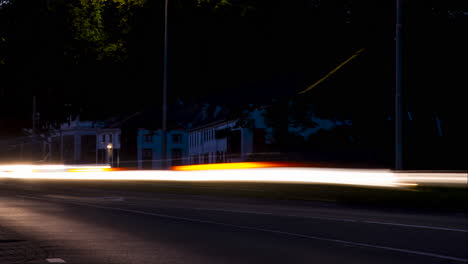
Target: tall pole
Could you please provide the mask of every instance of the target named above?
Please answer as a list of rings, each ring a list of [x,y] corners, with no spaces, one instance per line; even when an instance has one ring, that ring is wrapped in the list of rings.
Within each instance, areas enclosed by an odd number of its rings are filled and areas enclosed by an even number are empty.
[[[36,125],[36,96],[33,96],[32,109],[32,128],[33,134],[35,133]]]
[[[162,161],[162,169],[166,169],[167,163],[166,158],[167,160],[167,137],[166,133],[167,127],[167,93],[168,71],[168,67],[167,62],[168,64],[168,0],[165,0],[164,13],[164,43],[163,66],[163,84],[162,107],[162,157],[161,155]]]
[[[395,69],[396,73],[395,102],[395,170],[403,170],[403,103],[402,92],[403,76],[402,72],[403,62],[403,55],[402,51],[403,47],[403,36],[402,32],[403,28],[403,0],[396,0],[396,36],[395,40],[396,48]]]

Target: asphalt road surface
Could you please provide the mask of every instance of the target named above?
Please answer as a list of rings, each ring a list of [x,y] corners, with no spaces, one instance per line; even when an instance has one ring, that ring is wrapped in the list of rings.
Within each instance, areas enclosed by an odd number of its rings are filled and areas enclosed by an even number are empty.
[[[413,212],[409,211],[358,207],[347,207],[333,203],[246,199],[196,195],[183,195],[141,192],[102,190],[98,188],[70,188],[66,184],[50,186],[44,181],[36,185],[0,180],[0,251],[15,239],[1,241],[2,229],[19,237],[18,241],[28,241],[41,252],[31,263],[74,263],[78,264],[111,263],[191,263],[348,263],[468,263],[468,231],[466,214],[458,213]],[[0,264],[7,263],[7,259],[2,259],[0,253]]]

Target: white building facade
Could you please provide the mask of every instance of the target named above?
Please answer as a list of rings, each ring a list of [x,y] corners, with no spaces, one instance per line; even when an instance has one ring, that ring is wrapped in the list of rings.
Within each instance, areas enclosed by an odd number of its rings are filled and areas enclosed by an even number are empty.
[[[108,164],[114,167],[119,167],[120,138],[121,130],[118,128],[105,128],[103,122],[89,121],[81,121],[78,119],[73,121],[62,124],[60,128],[51,134],[51,140],[53,156],[53,160],[73,164]]]
[[[209,124],[195,128],[189,130],[188,135],[188,157],[190,164],[206,164],[213,163],[236,162],[244,161],[248,156],[254,152],[254,130],[251,128],[242,127],[238,126],[238,120],[231,120],[229,121],[222,121]]]

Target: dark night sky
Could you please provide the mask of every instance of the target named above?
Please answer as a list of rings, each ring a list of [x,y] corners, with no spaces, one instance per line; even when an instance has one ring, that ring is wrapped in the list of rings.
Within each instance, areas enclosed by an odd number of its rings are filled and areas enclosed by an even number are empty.
[[[197,100],[208,96],[217,100],[250,103],[260,101],[269,101],[272,97],[292,95],[308,86],[363,46],[368,49],[361,60],[366,61],[352,64],[334,77],[335,84],[325,84],[320,88],[329,90],[334,94],[346,93],[350,85],[357,86],[363,91],[376,82],[375,78],[386,78],[385,90],[390,88],[392,56],[388,56],[392,51],[392,5],[376,4],[371,1],[357,2],[346,5],[345,1],[325,1],[317,8],[314,1],[299,1],[293,5],[286,5],[279,1],[256,1],[257,10],[242,17],[234,11],[218,12],[190,7],[172,6],[170,14],[170,99]],[[149,2],[147,6],[138,12],[133,24],[133,29],[128,41],[128,60],[124,63],[97,62],[87,57],[77,63],[63,55],[63,50],[79,44],[70,40],[70,33],[66,26],[57,22],[66,19],[59,14],[38,13],[36,8],[24,4],[16,9],[22,16],[13,18],[7,30],[11,37],[7,52],[11,58],[4,78],[8,79],[7,94],[14,97],[14,113],[28,113],[32,94],[38,95],[39,106],[47,105],[43,112],[54,116],[57,111],[64,112],[62,103],[69,102],[77,108],[89,108],[88,112],[96,114],[108,108],[110,114],[159,104],[162,72],[161,58],[162,48],[161,15],[161,6]],[[335,88],[330,90],[327,85]]]
[[[286,5],[283,1],[250,1],[256,8],[242,16],[235,6],[227,10],[215,11],[208,8],[197,8],[193,0],[179,0],[170,7],[169,39],[169,101],[224,103],[238,106],[249,103],[270,103],[273,98],[290,98],[316,81],[359,49],[366,48],[365,52],[326,81],[304,96],[305,100],[316,105],[323,113],[347,115],[355,119],[371,121],[392,113],[394,81],[394,1],[348,0],[300,0]],[[65,11],[48,12],[43,9],[44,1],[30,2],[15,0],[15,8],[0,11],[0,34],[6,36],[8,41],[0,44],[0,54],[7,57],[6,64],[0,64],[1,84],[1,117],[2,135],[17,134],[18,128],[30,125],[32,95],[36,95],[42,119],[63,120],[68,112],[80,113],[86,118],[100,118],[131,113],[143,109],[159,107],[162,82],[162,1],[149,1],[144,8],[137,11],[131,23],[132,30],[127,39],[128,58],[125,62],[97,61],[91,56],[83,56],[78,61],[63,53],[72,50],[82,50],[86,44],[73,40]],[[462,55],[467,44],[463,37],[467,29],[467,8],[459,1],[422,1],[407,1],[405,17],[405,106],[422,120],[436,113],[445,118],[449,133],[457,141],[463,134],[463,80]]]

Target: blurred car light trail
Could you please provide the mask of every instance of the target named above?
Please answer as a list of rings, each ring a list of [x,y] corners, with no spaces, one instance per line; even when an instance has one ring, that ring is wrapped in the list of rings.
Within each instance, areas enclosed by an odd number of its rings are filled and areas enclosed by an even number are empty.
[[[300,167],[290,167],[285,163],[263,162],[244,162],[242,163],[232,163],[197,165],[181,166],[174,167],[173,170],[131,170],[113,169],[108,166],[43,165],[8,165],[0,166],[0,178],[43,179],[101,180],[139,180],[172,181],[217,181],[250,182],[291,183],[324,184],[338,184],[362,186],[389,187],[403,187],[416,186],[421,183],[428,184],[467,184],[466,173],[438,173],[434,172],[418,173],[397,173],[390,170],[362,169],[343,169]]]
[[[187,171],[208,170],[215,170],[238,169],[248,169],[257,168],[280,167],[286,167],[291,166],[286,163],[272,162],[239,162],[237,163],[221,163],[209,164],[189,165],[177,166],[173,166],[172,169],[178,171]]]

